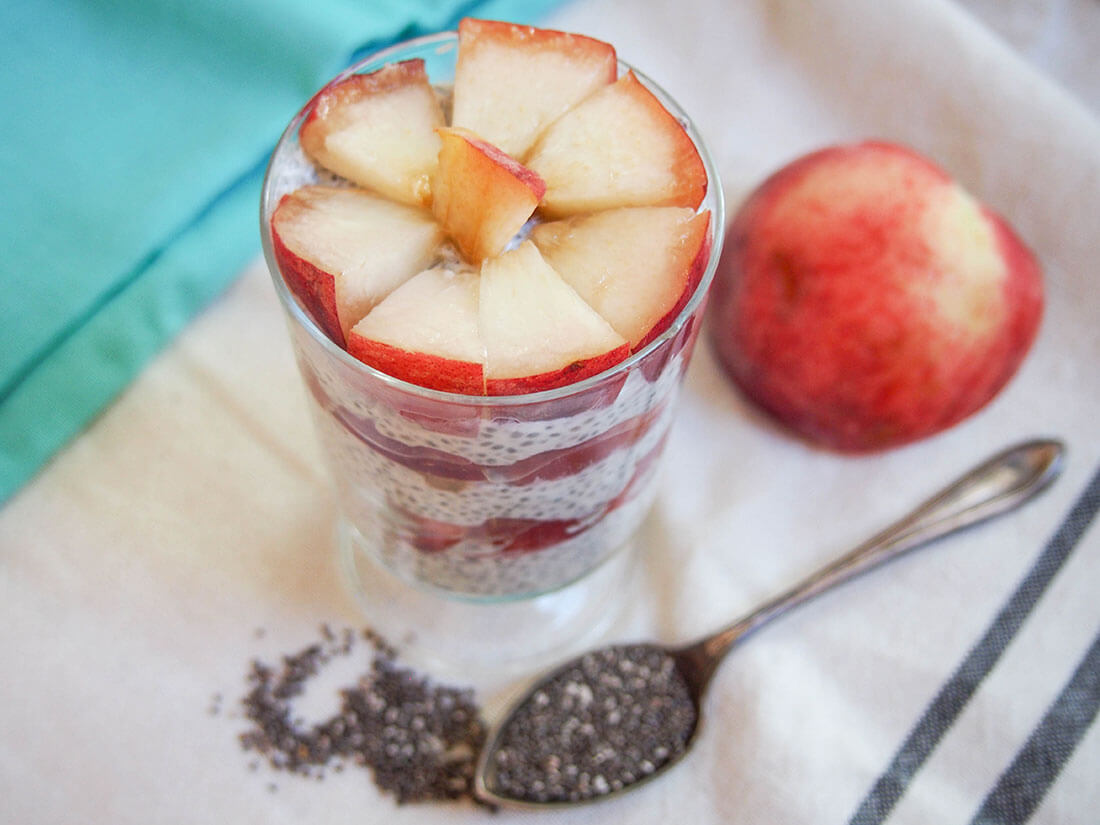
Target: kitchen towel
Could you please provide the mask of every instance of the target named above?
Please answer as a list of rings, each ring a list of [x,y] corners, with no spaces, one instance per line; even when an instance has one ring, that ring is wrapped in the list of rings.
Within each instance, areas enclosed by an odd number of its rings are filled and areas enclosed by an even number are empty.
[[[257,206],[262,172],[273,141],[303,101],[356,55],[417,35],[453,28],[464,15],[532,22],[553,5],[552,0],[222,0],[57,0],[10,0],[0,7],[0,39],[4,43],[0,89],[6,124],[0,135],[0,247],[4,252],[0,282],[0,503],[128,384],[135,374],[258,251]]]
[[[703,732],[689,757],[657,782],[600,805],[549,814],[484,810],[471,804],[398,806],[353,765],[320,781],[275,771],[241,749],[242,707],[253,660],[274,663],[320,638],[319,627],[362,629],[365,621],[345,583],[332,546],[333,499],[279,304],[259,251],[242,274],[159,355],[109,408],[0,510],[0,654],[0,821],[31,825],[262,822],[266,825],[667,825],[956,825],[1096,823],[1100,807],[1100,678],[1100,437],[1100,299],[1093,263],[1100,258],[1100,119],[952,0],[578,0],[552,10],[542,23],[603,38],[670,93],[694,119],[719,167],[730,215],[766,174],[802,153],[829,143],[876,137],[902,141],[930,155],[1013,223],[1044,264],[1047,304],[1039,337],[1017,376],[985,409],[941,435],[881,455],[850,457],[815,449],[780,431],[729,385],[703,337],[695,351],[666,448],[655,506],[640,535],[634,574],[620,582],[625,610],[606,637],[684,642],[748,610],[872,534],[981,459],[1026,437],[1057,437],[1067,444],[1065,468],[1057,482],[1027,506],[894,563],[761,630],[724,664],[711,687]],[[500,704],[479,673],[416,664],[403,646],[400,659],[448,685],[472,685],[488,717]],[[340,660],[329,674],[341,686],[360,673],[361,661]],[[324,694],[310,693],[304,712],[324,712]],[[1088,31],[1069,29],[1058,42],[1087,42]],[[1042,0],[1053,7],[1096,0]]]

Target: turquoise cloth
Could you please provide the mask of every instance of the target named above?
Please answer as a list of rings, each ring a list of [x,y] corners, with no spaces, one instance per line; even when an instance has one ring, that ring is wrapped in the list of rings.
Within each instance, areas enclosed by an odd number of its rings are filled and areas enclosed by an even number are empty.
[[[0,503],[8,498],[125,387],[142,366],[259,251],[257,219],[260,180],[268,153],[290,117],[322,83],[363,52],[416,35],[453,28],[463,15],[533,23],[555,0],[49,0],[5,0],[0,6],[0,96],[6,116],[0,135],[0,287]]]

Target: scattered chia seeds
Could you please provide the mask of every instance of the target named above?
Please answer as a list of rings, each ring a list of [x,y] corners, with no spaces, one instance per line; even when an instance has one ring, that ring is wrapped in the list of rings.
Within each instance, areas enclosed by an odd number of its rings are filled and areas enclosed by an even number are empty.
[[[433,684],[429,680],[397,664],[395,649],[369,630],[361,635],[373,647],[370,668],[354,686],[340,690],[340,709],[329,718],[311,725],[295,715],[294,700],[334,657],[350,655],[359,639],[350,629],[337,634],[324,625],[321,641],[283,658],[279,669],[255,660],[248,677],[250,688],[241,703],[251,728],[239,736],[243,748],[261,755],[273,769],[321,780],[329,770],[340,773],[348,763],[368,768],[378,788],[397,797],[398,804],[472,797],[472,778],[486,732],[471,691]]]
[[[396,650],[373,631],[335,633],[325,625],[319,641],[282,658],[278,667],[255,660],[248,675],[249,690],[240,702],[250,727],[238,737],[243,750],[258,754],[247,766],[255,772],[265,760],[272,769],[316,780],[351,766],[368,768],[378,789],[395,796],[398,804],[466,798],[484,805],[473,794],[474,771],[486,738],[486,729],[471,690],[438,685],[398,663]],[[643,780],[683,754],[697,719],[689,689],[671,656],[652,645],[626,645],[587,654],[543,684],[513,714],[498,740],[489,788],[500,797],[536,802],[572,802],[598,798]],[[352,686],[339,689],[339,709],[327,719],[309,724],[297,714],[296,701],[334,658],[349,656],[362,640],[370,645],[369,669]],[[219,714],[223,697],[215,693],[209,712]]]
[[[495,777],[489,787],[501,797],[537,802],[569,802],[597,798],[639,782],[682,754],[696,722],[696,711],[689,690],[672,657],[655,646],[640,644],[614,647],[587,654],[542,685],[518,708],[501,734],[494,758]]]

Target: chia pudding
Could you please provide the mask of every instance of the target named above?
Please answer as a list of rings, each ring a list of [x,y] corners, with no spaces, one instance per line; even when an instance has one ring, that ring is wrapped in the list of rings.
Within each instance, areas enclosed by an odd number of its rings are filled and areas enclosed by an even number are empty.
[[[342,516],[355,544],[404,580],[448,595],[476,599],[520,598],[552,591],[582,577],[628,542],[641,523],[656,493],[657,470],[700,321],[713,261],[684,309],[650,345],[599,375],[555,389],[518,396],[483,397],[428,390],[388,377],[356,360],[327,337],[276,275],[276,286],[288,312],[295,353],[310,398],[317,431],[335,484]],[[298,146],[298,130],[309,109],[307,104],[276,148],[264,187],[262,227],[271,272],[279,271],[271,251],[269,217],[283,195],[307,184],[344,185],[344,181],[315,165]],[[460,257],[445,245],[435,265],[464,267]],[[440,57],[434,45],[423,49],[430,68]],[[359,66],[367,72],[381,65],[376,62]]]
[[[525,596],[553,590],[578,578],[625,544],[640,524],[654,498],[659,463],[695,330],[694,318],[678,335],[632,367],[567,393],[551,393],[551,399],[514,405],[497,399],[441,398],[396,386],[350,361],[338,360],[306,331],[292,327],[299,363],[311,400],[315,424],[333,475],[343,516],[381,562],[404,579],[452,594],[477,597]]]

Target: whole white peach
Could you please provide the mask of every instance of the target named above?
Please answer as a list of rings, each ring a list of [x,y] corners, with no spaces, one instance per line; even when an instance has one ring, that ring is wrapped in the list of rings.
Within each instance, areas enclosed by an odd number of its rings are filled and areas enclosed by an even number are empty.
[[[800,158],[771,175],[744,202],[729,230],[712,297],[710,331],[719,360],[745,395],[805,440],[842,452],[868,452],[899,446],[944,430],[985,406],[1016,372],[1035,339],[1043,307],[1042,273],[1035,257],[1006,221],[968,194],[942,169],[908,148],[882,141],[828,147]]]

